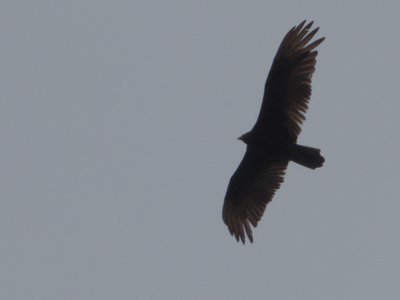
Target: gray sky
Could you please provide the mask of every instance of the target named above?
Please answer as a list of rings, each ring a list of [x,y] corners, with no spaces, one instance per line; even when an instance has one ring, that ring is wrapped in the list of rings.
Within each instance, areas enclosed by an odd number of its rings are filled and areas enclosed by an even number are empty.
[[[232,299],[396,299],[400,294],[399,185],[400,181],[399,100],[399,6],[396,1],[251,1],[78,1],[2,1],[0,5],[0,139],[0,299],[20,299]],[[286,32],[307,17],[321,27],[319,35],[328,37],[320,47],[311,103],[299,142],[321,148],[327,161],[323,168],[312,171],[290,163],[285,181],[255,232],[255,243],[242,246],[231,237],[221,219],[222,204],[228,181],[241,159],[246,147],[235,139],[253,126],[260,107],[264,82],[277,47]]]

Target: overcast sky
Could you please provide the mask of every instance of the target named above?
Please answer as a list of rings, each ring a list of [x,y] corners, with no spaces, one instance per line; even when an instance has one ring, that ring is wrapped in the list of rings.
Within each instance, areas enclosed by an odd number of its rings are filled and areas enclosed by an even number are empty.
[[[399,1],[150,1],[12,1],[2,0],[0,6],[0,297],[8,300],[101,299],[316,299],[398,299],[400,292],[399,186],[400,182],[399,88],[400,82]],[[299,142],[322,149],[326,162],[323,168],[313,171],[290,163],[284,182],[254,233],[255,244],[240,245],[230,235],[221,218],[222,205],[228,181],[244,154],[245,145],[235,139],[253,126],[260,107],[265,79],[276,50],[285,33],[304,19],[312,20],[321,28],[318,36],[327,38],[320,47],[310,107]]]

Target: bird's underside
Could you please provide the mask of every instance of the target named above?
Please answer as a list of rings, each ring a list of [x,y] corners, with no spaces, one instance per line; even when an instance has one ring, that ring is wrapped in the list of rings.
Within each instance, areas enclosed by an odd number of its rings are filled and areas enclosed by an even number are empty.
[[[241,162],[230,180],[224,202],[223,211],[223,219],[231,234],[239,241],[245,242],[246,237],[253,243],[252,227],[256,227],[264,213],[267,203],[271,201],[284,179],[284,174],[290,160],[309,168],[314,169],[322,166],[324,159],[320,154],[319,149],[298,145],[297,139],[301,129],[300,127],[305,118],[311,93],[311,77],[315,70],[317,53],[315,49],[325,38],[310,42],[319,28],[310,31],[313,22],[307,23],[303,22],[289,31],[283,39],[275,57],[265,85],[264,97],[258,118],[252,130],[238,138],[247,144],[246,152]]]

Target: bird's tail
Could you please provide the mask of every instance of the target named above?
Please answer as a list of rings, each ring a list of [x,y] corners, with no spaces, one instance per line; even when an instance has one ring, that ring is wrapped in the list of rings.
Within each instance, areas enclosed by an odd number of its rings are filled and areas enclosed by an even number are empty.
[[[322,166],[325,160],[323,156],[320,153],[320,149],[299,145],[295,145],[293,149],[291,159],[295,162],[305,167],[313,169],[317,168]]]

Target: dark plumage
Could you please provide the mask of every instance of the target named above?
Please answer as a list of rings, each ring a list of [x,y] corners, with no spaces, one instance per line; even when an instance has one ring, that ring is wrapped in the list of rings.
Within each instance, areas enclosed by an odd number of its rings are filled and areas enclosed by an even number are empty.
[[[257,120],[252,130],[238,138],[247,144],[246,152],[240,164],[230,180],[223,206],[223,219],[231,234],[239,241],[245,242],[246,234],[250,242],[254,242],[251,226],[256,227],[264,212],[267,204],[271,200],[283,181],[285,171],[290,160],[309,168],[314,169],[322,166],[324,159],[320,154],[320,149],[297,145],[297,139],[301,129],[300,127],[305,118],[311,93],[311,78],[315,70],[317,53],[315,49],[325,38],[321,38],[309,43],[319,28],[310,31],[313,21],[308,24],[304,21],[289,31],[284,38],[276,54],[266,82],[262,106]]]

